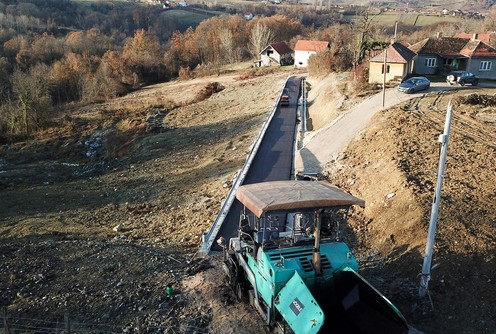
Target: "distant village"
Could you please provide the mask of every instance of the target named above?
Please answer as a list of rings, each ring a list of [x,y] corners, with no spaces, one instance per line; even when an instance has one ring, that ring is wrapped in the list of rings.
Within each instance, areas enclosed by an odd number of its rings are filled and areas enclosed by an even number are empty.
[[[380,1],[370,1],[367,9],[376,10],[380,12],[408,12],[428,15],[465,17],[469,18],[482,19],[484,18],[484,14],[478,11],[472,10],[465,10],[454,8],[442,8],[434,5],[421,7],[413,5],[408,2],[404,3],[395,2],[393,7],[390,2]],[[149,0],[146,2],[150,5],[160,6],[165,9],[174,8],[179,8],[190,7],[186,0]],[[359,6],[351,5],[342,5],[332,4],[332,2],[327,2],[328,6],[341,13],[356,11]],[[260,3],[267,4],[269,3],[277,5],[285,3],[292,4],[305,4],[305,1],[285,0],[265,0]],[[324,1],[322,0],[314,1],[307,1],[306,4],[316,6],[318,2],[320,7],[326,6]]]
[[[150,5],[154,5],[161,6],[165,9],[178,7],[181,8],[189,7],[189,4],[184,0],[178,0],[180,1],[172,0],[150,0],[146,2]]]
[[[393,7],[389,2],[379,1],[370,1],[370,7],[378,10],[382,12],[410,12],[427,15],[446,16],[466,17],[468,18],[483,19],[484,17],[483,13],[475,10],[464,10],[457,8],[449,8],[432,5],[428,6],[422,6],[414,5],[408,2],[404,3],[395,2]]]

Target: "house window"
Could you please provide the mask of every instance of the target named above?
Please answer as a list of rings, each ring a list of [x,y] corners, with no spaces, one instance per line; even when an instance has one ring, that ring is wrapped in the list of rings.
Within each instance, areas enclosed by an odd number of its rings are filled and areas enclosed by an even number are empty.
[[[492,66],[492,61],[481,61],[479,70],[482,71],[490,71]]]
[[[436,58],[426,58],[425,61],[425,66],[428,67],[436,67]]]
[[[387,65],[386,69],[386,73],[390,73],[390,65]],[[383,63],[381,70],[381,74],[384,74],[384,65]]]

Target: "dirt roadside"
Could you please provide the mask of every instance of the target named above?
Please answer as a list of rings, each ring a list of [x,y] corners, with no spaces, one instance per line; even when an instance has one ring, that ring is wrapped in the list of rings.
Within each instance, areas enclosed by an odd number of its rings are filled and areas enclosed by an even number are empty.
[[[140,327],[146,332],[183,333],[261,333],[265,330],[251,309],[234,302],[233,295],[222,283],[217,259],[204,260],[195,256],[203,232],[211,225],[237,171],[241,166],[288,73],[283,72],[242,80],[236,74],[154,86],[108,103],[79,108],[67,114],[64,130],[47,130],[35,140],[0,146],[0,303],[6,307],[10,327],[29,332],[29,328],[62,328],[66,313],[70,319],[73,332],[137,332]],[[395,303],[415,327],[428,333],[493,333],[496,327],[491,317],[496,312],[496,300],[492,283],[495,271],[495,141],[493,92],[469,88],[452,93],[427,95],[380,113],[373,120],[369,129],[332,164],[326,166],[325,173],[332,182],[366,199],[366,210],[353,212],[348,235],[362,266],[362,274]],[[477,92],[483,97],[465,101],[457,108],[450,148],[440,224],[434,261],[441,264],[433,273],[431,288],[434,311],[428,302],[418,300],[416,293],[437,163],[438,149],[436,139],[443,127],[445,106],[450,96],[463,96]],[[199,92],[214,81],[226,87],[203,102],[192,103]],[[168,283],[174,288],[172,296],[166,295]]]
[[[493,316],[496,310],[496,293],[494,289],[496,232],[496,169],[494,164],[496,145],[496,107],[493,89],[469,88],[450,92],[436,92],[416,97],[398,106],[378,113],[369,124],[368,128],[333,162],[326,166],[325,174],[331,182],[366,200],[366,208],[355,213],[351,219],[349,235],[360,261],[362,274],[397,306],[413,326],[427,333],[496,333],[496,322]],[[451,100],[455,106],[450,141],[434,253],[432,276],[430,287],[431,304],[428,298],[418,299],[419,276],[421,271],[438,165],[439,151],[438,137],[443,131],[447,104]]]
[[[249,318],[240,321],[231,308],[244,308],[233,304],[232,295],[217,281],[206,283],[208,275],[218,277],[219,273],[204,272],[212,263],[195,257],[203,232],[209,228],[227,194],[237,170],[241,167],[288,74],[280,71],[269,76],[240,79],[242,73],[157,85],[107,103],[80,108],[65,115],[66,124],[63,130],[48,129],[32,141],[5,145],[0,147],[0,303],[7,308],[10,327],[22,329],[56,327],[68,314],[74,331],[94,332],[134,332],[140,327],[147,331],[236,333],[242,332],[244,320],[250,329],[259,327]],[[194,102],[208,85],[216,82],[223,86],[223,90],[200,102]],[[171,298],[166,295],[167,284],[172,284],[175,292]],[[220,326],[237,319],[237,326]]]

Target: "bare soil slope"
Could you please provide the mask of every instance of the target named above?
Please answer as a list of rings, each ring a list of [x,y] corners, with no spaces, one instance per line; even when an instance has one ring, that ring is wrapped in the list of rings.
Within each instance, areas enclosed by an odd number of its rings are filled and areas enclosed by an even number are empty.
[[[366,209],[354,215],[351,232],[362,267],[362,274],[393,301],[415,327],[428,333],[496,333],[496,323],[493,316],[496,311],[496,291],[493,287],[496,270],[496,168],[494,163],[496,146],[496,100],[491,90],[465,89],[450,93],[433,93],[411,100],[405,104],[379,114],[365,133],[349,146],[341,159],[326,169],[330,180],[366,200]],[[443,191],[434,254],[432,277],[430,287],[433,309],[427,298],[421,301],[418,297],[419,275],[421,271],[438,165],[439,151],[438,135],[443,132],[447,104],[451,98],[455,106]]]
[[[65,327],[64,314],[70,319],[72,333],[136,332],[193,333],[261,333],[265,330],[249,307],[235,303],[233,295],[222,283],[223,274],[216,260],[195,257],[202,233],[211,225],[238,169],[242,166],[261,125],[271,109],[288,73],[280,72],[239,80],[239,75],[221,76],[153,86],[108,103],[77,108],[64,116],[65,128],[44,130],[35,140],[1,145],[0,153],[0,304],[5,307],[9,329],[27,333]],[[434,261],[441,265],[432,272],[431,291],[434,307],[416,297],[438,155],[437,136],[443,129],[445,108],[450,95],[429,95],[378,115],[369,130],[335,163],[327,167],[328,179],[367,201],[366,210],[354,212],[348,235],[362,265],[362,274],[396,303],[414,326],[429,333],[494,333],[496,328],[492,315],[496,313],[494,282],[495,266],[495,116],[492,92],[467,88],[453,94],[462,96],[472,92],[483,94],[464,101],[457,108],[450,148]],[[198,103],[206,88],[217,82],[225,88]],[[168,297],[166,287],[171,284],[173,295]]]
[[[195,257],[203,232],[210,227],[238,169],[242,166],[289,73],[281,72],[261,77],[248,73],[175,82],[153,86],[107,103],[78,108],[64,116],[64,129],[50,129],[41,133],[33,140],[0,146],[0,305],[7,307],[10,329],[55,328],[68,313],[73,330],[106,332],[134,331],[140,327],[148,331],[242,333],[242,322],[219,331],[223,319],[238,319],[231,313],[232,301],[232,297],[220,280],[198,285],[204,275],[219,278],[219,267],[212,274],[203,272],[212,266],[209,262]],[[225,88],[205,100],[205,91],[213,86]],[[170,283],[176,292],[172,298],[166,297],[166,287]],[[246,328],[258,328],[255,322]]]

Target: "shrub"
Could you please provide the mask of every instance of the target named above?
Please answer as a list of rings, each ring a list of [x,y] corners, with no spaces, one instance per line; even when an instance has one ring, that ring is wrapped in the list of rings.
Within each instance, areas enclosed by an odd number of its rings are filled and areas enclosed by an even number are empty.
[[[196,94],[195,101],[198,102],[202,101],[208,98],[215,93],[222,91],[225,87],[219,83],[217,82],[211,82],[213,83],[208,83],[201,91]]]

